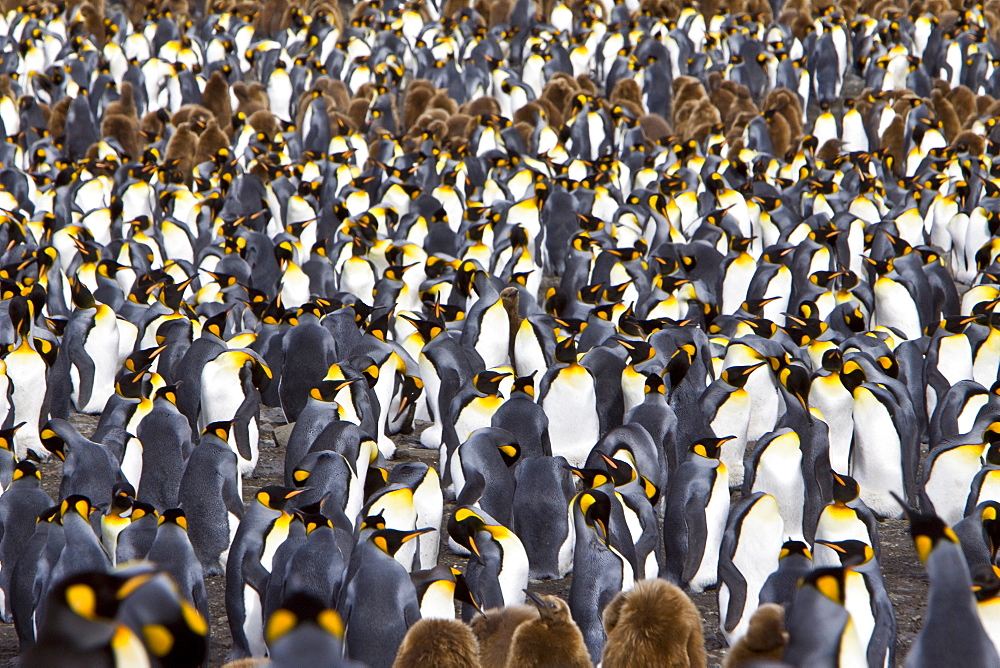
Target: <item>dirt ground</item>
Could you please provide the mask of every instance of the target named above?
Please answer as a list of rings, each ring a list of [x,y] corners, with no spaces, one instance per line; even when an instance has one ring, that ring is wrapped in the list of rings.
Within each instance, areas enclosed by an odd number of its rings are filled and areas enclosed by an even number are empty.
[[[902,520],[888,520],[881,523],[882,563],[886,585],[895,608],[899,628],[897,654],[901,662],[921,623],[927,591],[927,579],[908,534],[907,523]],[[275,441],[274,428],[284,424],[282,411],[272,408],[263,408],[259,465],[253,477],[244,481],[244,501],[250,500],[259,488],[273,484],[282,484],[284,456],[284,449]],[[206,580],[211,610],[211,635],[210,666],[221,666],[231,645],[224,600],[224,576],[213,576]],[[709,591],[691,596],[702,613],[709,665],[718,665],[725,654],[725,645],[718,627],[716,591]],[[419,460],[429,464],[436,464],[436,453],[419,447],[418,437],[414,434],[396,438],[398,452],[390,466]],[[16,665],[17,645],[16,636],[12,625],[0,625],[0,665]],[[530,586],[535,591],[567,597],[572,576],[559,581],[531,581]],[[42,466],[44,487],[53,497],[57,495],[62,463],[50,462]],[[98,422],[96,416],[76,415],[72,420],[84,435],[91,433]],[[442,541],[441,558],[444,562],[464,569],[464,559],[451,553],[446,539]]]

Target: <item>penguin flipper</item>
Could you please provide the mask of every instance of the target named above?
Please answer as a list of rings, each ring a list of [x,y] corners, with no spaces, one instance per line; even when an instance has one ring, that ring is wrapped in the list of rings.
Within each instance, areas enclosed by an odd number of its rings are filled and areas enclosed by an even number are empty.
[[[71,364],[76,367],[79,377],[79,381],[77,407],[78,410],[85,406],[89,403],[93,388],[93,384],[95,373],[95,366],[93,361],[86,352],[81,341],[78,346],[74,346],[73,357],[71,360]]]
[[[704,555],[705,543],[707,539],[707,524],[705,516],[706,501],[696,496],[690,496],[687,501],[684,512],[687,531],[687,547],[683,569],[681,575],[680,582],[686,584],[694,577],[698,570]]]
[[[263,566],[260,561],[260,557],[249,551],[244,554],[241,568],[245,584],[249,585],[261,596],[262,600],[266,592],[270,576],[270,574]]]
[[[744,614],[749,614],[752,608],[756,607],[753,602],[747,602],[747,581],[737,567],[728,559],[720,559],[718,576],[720,583],[725,583],[729,589],[729,598],[725,620],[725,630],[731,633],[736,627]]]

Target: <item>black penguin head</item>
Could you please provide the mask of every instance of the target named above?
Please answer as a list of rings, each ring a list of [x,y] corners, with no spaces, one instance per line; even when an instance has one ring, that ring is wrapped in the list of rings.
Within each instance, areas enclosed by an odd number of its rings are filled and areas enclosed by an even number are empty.
[[[62,501],[60,508],[60,517],[65,518],[68,514],[75,513],[86,519],[97,508],[93,506],[87,497],[80,495],[71,495]]]
[[[202,436],[213,436],[222,440],[223,441],[228,441],[233,422],[231,421],[216,421],[206,426],[202,432]]]
[[[652,393],[661,395],[665,394],[665,388],[662,377],[655,373],[649,373],[646,377],[644,388],[644,393],[648,394]]]
[[[157,389],[154,394],[154,399],[163,399],[176,406],[177,404],[177,397],[178,385],[167,385]]]
[[[852,393],[862,384],[867,381],[867,376],[862,366],[855,359],[846,359],[840,372],[841,381],[847,391]]]
[[[799,588],[811,587],[827,598],[841,605],[845,603],[845,571],[843,567],[816,568],[806,575]]]
[[[601,539],[606,542],[608,540],[611,511],[611,502],[607,494],[598,490],[591,489],[577,495],[574,501],[579,507],[586,524],[597,531]]]
[[[69,280],[71,291],[71,297],[74,305],[79,309],[92,309],[96,307],[96,302],[94,296],[85,284],[80,280],[70,277]]]
[[[972,590],[978,602],[990,601],[1000,595],[1000,568],[992,564],[979,564],[971,569],[972,586]]]
[[[434,531],[434,529],[429,527],[421,529],[409,531],[404,531],[392,529],[379,529],[373,532],[369,537],[369,541],[372,543],[388,556],[393,557],[400,548],[407,542],[420,535]],[[476,545],[473,540],[472,545]]]
[[[133,503],[130,517],[132,522],[134,522],[146,517],[151,517],[158,520],[159,512],[150,504],[141,501],[137,501]]]
[[[301,593],[295,593],[284,600],[280,608],[274,611],[267,622],[265,632],[266,643],[273,645],[289,633],[305,624],[309,624],[321,629],[340,641],[344,634],[344,626],[340,616],[337,612],[324,606],[319,600],[309,594]]]
[[[328,403],[335,401],[338,393],[342,390],[348,387],[353,383],[363,380],[362,378],[351,378],[353,379],[335,380],[323,380],[310,390],[309,395],[312,399]]]
[[[127,357],[123,366],[125,369],[134,374],[143,372],[149,369],[156,357],[166,349],[167,345],[159,345],[161,346],[148,348],[136,351],[132,353]]]
[[[187,531],[187,521],[186,516],[183,510],[179,508],[166,509],[158,520],[158,525],[167,524],[173,524]]]
[[[691,447],[691,452],[698,456],[708,459],[719,459],[721,452],[722,445],[727,442],[737,437],[730,435],[719,438],[714,437],[702,439],[694,443]]]
[[[112,491],[112,498],[108,513],[120,515],[130,510],[135,500],[135,491],[132,485],[126,481],[122,481],[115,484]]]
[[[851,502],[858,498],[860,491],[859,485],[854,479],[849,476],[837,473],[831,469],[830,473],[833,480],[833,498],[836,503],[841,504],[846,504]]]
[[[779,561],[793,555],[800,555],[812,561],[812,556],[808,546],[805,542],[796,540],[787,540],[782,546],[779,555]]]
[[[42,476],[40,471],[34,462],[27,460],[20,460],[15,467],[12,476],[12,481],[16,481],[24,478],[31,479],[41,480]]]
[[[853,539],[849,540],[843,540],[834,542],[818,539],[814,542],[827,546],[835,551],[843,567],[850,568],[866,563],[874,557],[874,552],[871,546],[862,541]]]
[[[119,592],[123,584],[123,578],[115,575],[96,572],[86,572],[71,576],[55,583],[47,599],[49,606],[54,606],[61,621],[68,621],[67,612],[88,621],[110,621],[114,619],[120,605]],[[71,631],[72,628],[63,631]],[[51,629],[57,631],[61,629]]]
[[[506,466],[513,467],[517,462],[521,453],[521,449],[519,444],[516,439],[510,438],[501,443],[496,446]]]
[[[399,407],[392,421],[397,420],[408,410],[410,406],[414,405],[421,394],[424,386],[422,380],[416,376],[404,375],[400,391],[400,400]]]
[[[27,423],[25,422],[21,422],[10,428],[0,430],[0,449],[3,449],[12,452],[14,451],[14,437],[17,431]]]
[[[960,541],[953,530],[937,515],[921,513],[909,507],[903,499],[892,493],[897,502],[903,507],[910,523],[910,532],[915,548],[922,563],[926,564],[929,557],[933,550],[942,544],[952,543],[957,545]]]
[[[483,394],[493,396],[498,394],[500,385],[503,379],[512,375],[511,373],[498,371],[486,370],[476,375],[473,379],[473,384],[478,391]]]
[[[554,354],[556,361],[563,364],[573,365],[577,364],[577,348],[575,342],[575,335],[568,337],[557,343]]]
[[[793,396],[798,399],[804,409],[808,409],[808,396],[811,385],[811,379],[809,371],[799,364],[785,364],[780,370],[778,374],[779,380],[788,392]]]
[[[835,372],[839,372],[843,365],[843,355],[839,348],[833,348],[824,352],[822,356],[822,368],[825,370]]]
[[[271,510],[278,511],[282,511],[289,500],[307,490],[304,489],[298,489],[274,485],[263,487],[258,491],[255,497],[258,503]]]
[[[317,529],[326,528],[333,529],[334,527],[333,522],[325,516],[319,513],[304,513],[301,517],[302,522],[305,527],[306,534],[307,536]]]
[[[656,352],[654,348],[648,342],[641,340],[632,340],[618,339],[617,342],[626,349],[630,358],[630,361],[633,366],[652,359]]]
[[[439,334],[444,331],[444,327],[440,323],[428,320],[421,319],[404,313],[399,316],[411,323],[416,329],[419,335],[425,344],[429,342]]]
[[[64,461],[67,457],[66,442],[55,430],[51,428],[49,424],[46,424],[39,433],[40,440],[45,448],[54,454],[60,459]]]
[[[610,457],[599,451],[599,455],[613,483],[616,487],[627,484],[636,479],[637,473],[633,467],[624,461]]]
[[[754,371],[762,367],[767,365],[767,362],[762,361],[752,365],[736,366],[729,367],[723,370],[721,376],[722,380],[731,386],[742,389]]]
[[[530,375],[518,377],[515,378],[511,392],[513,394],[519,392],[524,394],[533,399],[535,396],[535,390],[534,377],[537,372],[533,371]]]

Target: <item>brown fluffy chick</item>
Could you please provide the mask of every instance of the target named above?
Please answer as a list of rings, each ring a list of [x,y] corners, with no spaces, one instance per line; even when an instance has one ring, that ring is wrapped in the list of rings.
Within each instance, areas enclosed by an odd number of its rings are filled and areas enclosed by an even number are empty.
[[[746,634],[736,642],[727,654],[723,662],[723,668],[736,668],[742,666],[757,665],[758,662],[780,662],[788,639],[784,624],[784,609],[778,604],[768,603],[760,606],[752,616]]]
[[[656,666],[675,668],[704,667],[706,662],[701,616],[693,602],[680,588],[661,579],[649,579],[638,582],[632,590],[618,594],[603,611],[603,622],[607,637],[602,659],[603,668],[637,668]]]
[[[478,641],[467,624],[453,619],[420,619],[409,629],[401,644],[392,668],[429,668],[433,666],[443,668],[480,668]]]
[[[539,619],[538,609],[533,606],[523,605],[517,605],[509,607],[489,609],[472,620],[471,627],[479,643],[481,665],[485,668],[504,668],[507,664],[507,659],[514,633],[521,624]]]
[[[573,620],[567,603],[556,596],[534,594],[526,590],[527,595],[534,601],[539,611],[539,619],[520,624],[514,632],[506,664],[508,668],[530,668],[546,666],[560,666],[564,668],[590,668],[592,664],[581,631]]]

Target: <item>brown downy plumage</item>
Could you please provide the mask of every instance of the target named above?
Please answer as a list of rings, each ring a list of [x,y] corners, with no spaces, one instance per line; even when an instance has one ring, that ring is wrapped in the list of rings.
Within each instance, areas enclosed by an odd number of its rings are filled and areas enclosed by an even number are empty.
[[[605,608],[602,617],[607,637],[602,658],[603,668],[639,668],[656,665],[674,668],[703,667],[706,663],[703,633],[700,613],[688,596],[678,587],[661,579],[648,579],[637,582],[635,587],[627,592],[619,593]]]
[[[751,617],[747,633],[734,644],[725,657],[722,668],[734,668],[755,666],[759,662],[780,662],[788,639],[784,624],[784,609],[779,604],[767,603],[760,606]]]
[[[514,633],[521,624],[540,618],[537,607],[525,605],[516,605],[504,608],[493,608],[474,618],[471,623],[472,630],[478,640],[480,651],[479,657],[483,668],[504,668],[507,664],[507,659]]]
[[[261,109],[269,109],[269,99],[267,95],[266,89],[262,84],[258,83],[247,84],[243,82],[238,82],[232,86],[232,90],[238,101],[236,113],[241,112],[248,116]]]
[[[247,122],[255,131],[264,133],[269,141],[274,139],[276,135],[281,132],[281,125],[277,118],[267,109],[261,109],[256,111],[248,117]]]
[[[621,78],[615,85],[609,99],[612,104],[619,104],[625,102],[630,102],[643,109],[642,94],[642,90],[634,79],[626,78]]]
[[[104,22],[103,8],[100,10],[89,2],[84,2],[79,6],[78,13],[79,19],[82,23],[86,32],[90,33],[94,38],[94,45],[102,46],[107,42],[106,30]]]
[[[233,114],[229,92],[229,84],[224,75],[216,69],[211,75],[202,93],[202,105],[213,113],[220,129],[228,134],[231,130],[231,119]]]
[[[975,94],[966,86],[960,85],[948,92],[947,97],[958,117],[960,123],[964,128],[967,123],[977,115],[977,102]]]
[[[458,111],[471,117],[487,115],[500,115],[501,111],[501,107],[497,99],[491,96],[481,96],[464,104],[459,109]]]
[[[437,92],[428,80],[414,80],[407,88],[404,98],[403,111],[403,126],[406,128],[412,128],[428,107],[430,101]]]
[[[52,105],[49,121],[49,130],[52,137],[57,138],[62,137],[65,133],[65,127],[66,117],[73,98],[63,97]]]
[[[558,665],[567,668],[591,668],[592,664],[581,632],[571,616],[568,604],[557,596],[541,596],[526,592],[539,608],[539,619],[527,622],[518,626],[514,632],[507,660],[507,668],[529,668]]]
[[[931,104],[935,114],[940,122],[946,141],[953,142],[961,131],[961,122],[957,113],[953,105],[940,90],[932,90]]]
[[[469,626],[461,621],[450,619],[421,619],[411,626],[401,644],[392,668],[480,668],[478,643]]]
[[[447,121],[449,131],[449,137],[453,139],[468,139],[468,129],[474,118],[463,113],[453,114]]]
[[[186,122],[207,124],[208,120],[215,117],[213,112],[204,106],[196,104],[186,104],[179,108],[171,117],[171,122],[174,126],[178,126]]]
[[[143,143],[137,119],[121,114],[104,115],[101,125],[101,136],[113,138],[118,142],[127,158],[134,160],[139,158],[142,154]]]
[[[363,127],[365,123],[370,106],[369,101],[362,99],[355,99],[350,102],[346,115],[350,118],[352,124],[356,127]]]
[[[143,117],[140,123],[140,131],[147,143],[153,142],[163,136],[166,127],[169,122],[169,116],[166,111],[162,109],[157,109],[159,110],[147,112]]]
[[[639,124],[647,141],[654,143],[658,142],[672,135],[673,131],[667,122],[659,114],[647,114],[639,118]]]
[[[894,170],[898,177],[903,166],[904,152],[905,125],[903,116],[897,114],[882,135],[879,148],[886,155],[892,157]]]
[[[197,154],[198,135],[194,131],[189,123],[185,123],[177,128],[167,144],[164,163],[172,174],[173,182],[183,182],[190,185],[192,178],[191,171],[195,165],[194,161]]]
[[[260,12],[256,17],[253,24],[255,33],[271,38],[278,34],[282,28],[282,24],[283,18],[289,6],[288,0],[267,0],[263,4]]]
[[[196,164],[210,160],[218,153],[218,151],[229,146],[229,138],[220,128],[213,117],[207,124],[198,139]]]
[[[773,151],[775,156],[784,156],[793,145],[792,139],[791,130],[786,117],[774,109],[764,111],[764,117],[767,124],[768,131],[771,141]],[[798,144],[798,137],[794,143]]]
[[[953,147],[960,152],[967,152],[972,155],[981,156],[986,151],[986,138],[970,130],[965,130],[958,134],[958,135],[952,143]]]

